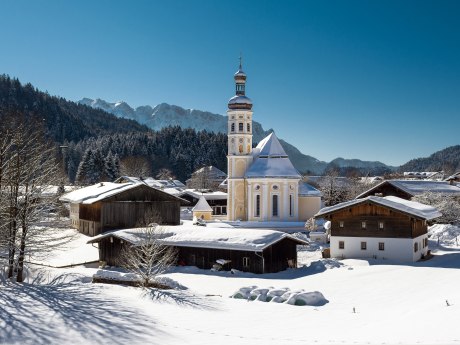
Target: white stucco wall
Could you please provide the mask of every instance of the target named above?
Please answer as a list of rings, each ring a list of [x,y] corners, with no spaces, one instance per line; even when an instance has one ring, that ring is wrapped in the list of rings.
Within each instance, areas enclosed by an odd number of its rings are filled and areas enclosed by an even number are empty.
[[[427,255],[428,247],[423,248],[423,239],[427,237],[427,233],[414,239],[406,238],[402,239],[398,238],[385,238],[363,237],[349,237],[331,236],[330,241],[330,247],[331,257],[338,258],[372,258],[393,260],[409,262],[413,262],[419,260],[422,255]],[[361,242],[367,242],[367,250],[361,250]],[[384,242],[384,251],[379,250],[379,242]],[[344,249],[339,249],[339,241],[344,241]],[[414,253],[414,243],[418,242],[418,251]]]

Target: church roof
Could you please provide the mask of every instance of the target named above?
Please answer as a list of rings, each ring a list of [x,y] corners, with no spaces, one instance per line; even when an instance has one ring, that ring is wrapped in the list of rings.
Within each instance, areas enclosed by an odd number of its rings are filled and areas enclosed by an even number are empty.
[[[204,196],[202,195],[197,203],[193,208],[192,211],[207,212],[212,212],[212,209],[207,202]]]
[[[288,157],[274,132],[271,132],[268,136],[261,140],[253,152],[260,157],[261,156],[275,156]]]
[[[262,140],[253,151],[254,157],[254,162],[246,172],[245,177],[250,178],[261,178],[265,177],[272,178],[276,177],[287,178],[301,178],[300,174],[291,162],[275,134],[273,132]]]

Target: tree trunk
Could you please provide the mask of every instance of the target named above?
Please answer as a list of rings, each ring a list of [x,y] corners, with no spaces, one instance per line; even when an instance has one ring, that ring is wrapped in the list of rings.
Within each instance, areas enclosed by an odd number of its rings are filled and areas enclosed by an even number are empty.
[[[17,282],[23,282],[23,272],[24,264],[25,252],[26,242],[27,228],[27,224],[24,220],[22,223],[22,230],[20,247],[19,252],[18,263]]]

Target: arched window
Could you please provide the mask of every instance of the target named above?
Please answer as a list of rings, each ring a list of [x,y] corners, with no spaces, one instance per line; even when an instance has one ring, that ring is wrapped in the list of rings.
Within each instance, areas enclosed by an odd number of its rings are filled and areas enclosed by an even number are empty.
[[[273,195],[272,198],[272,215],[273,217],[277,217],[278,215],[278,195]]]
[[[231,126],[231,132],[234,132],[235,130],[235,123],[232,123]]]
[[[243,123],[239,123],[239,132],[243,132],[244,126],[244,124]]]
[[[247,132],[250,132],[250,127],[251,127],[249,123],[247,125]]]

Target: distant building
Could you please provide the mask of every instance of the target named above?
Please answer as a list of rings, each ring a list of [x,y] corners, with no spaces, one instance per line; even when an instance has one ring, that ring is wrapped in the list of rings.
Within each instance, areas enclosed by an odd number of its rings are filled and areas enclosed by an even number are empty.
[[[387,259],[412,262],[421,259],[427,254],[428,248],[427,221],[440,217],[441,213],[432,207],[392,196],[384,197],[369,196],[361,199],[356,199],[321,209],[314,217],[319,218],[325,218],[331,222],[330,245],[330,251],[331,257],[340,258],[366,258]]]
[[[205,166],[192,173],[191,178],[186,181],[187,189],[208,189],[215,190],[219,188],[219,186],[227,177],[226,173],[217,168],[213,166]]]
[[[445,181],[414,180],[386,180],[373,187],[357,196],[356,199],[365,198],[369,196],[396,196],[408,200],[417,195],[428,192],[460,196],[460,188]]]
[[[404,172],[403,174],[404,178],[411,179],[421,179],[428,180],[439,181],[444,179],[444,174],[443,170],[438,172]]]
[[[282,232],[272,230],[231,228],[212,228],[189,225],[162,227],[165,235],[162,239],[163,244],[177,248],[178,252],[178,264],[197,267],[204,269],[211,269],[217,260],[224,261],[226,270],[235,269],[246,272],[259,273],[270,273],[297,267],[297,246],[309,244],[304,241]],[[118,266],[120,262],[120,254],[125,246],[135,245],[142,241],[142,229],[126,229],[106,232],[88,241],[88,243],[98,243],[100,260],[111,266]]]
[[[321,207],[321,193],[310,186],[303,186],[302,177],[293,165],[274,132],[270,134],[259,142],[258,146],[253,149],[252,101],[245,94],[246,75],[240,66],[234,76],[236,87],[236,95],[228,101],[228,178],[226,184],[228,193],[227,210],[228,220],[234,221],[239,219],[253,221],[305,221],[315,214]]]
[[[189,207],[192,207],[196,205],[201,197],[203,196],[206,200],[208,204],[212,209],[212,214],[215,216],[223,216],[227,214],[227,193],[219,191],[205,190],[186,189],[177,195],[181,198],[189,202]]]
[[[197,219],[201,219],[207,221],[211,220],[212,218],[213,209],[210,207],[206,200],[204,196],[201,196],[199,200],[192,210],[193,214],[193,218]]]
[[[79,189],[62,196],[59,200],[70,203],[70,212],[71,224],[81,232],[88,235],[93,236],[108,230],[135,227],[141,221],[150,216],[155,217],[158,224],[180,224],[180,205],[186,201],[161,190],[150,187],[142,183],[118,183],[105,182]]]
[[[450,182],[448,183],[452,185],[456,185],[460,184],[460,172],[458,172],[446,178],[445,181]]]

